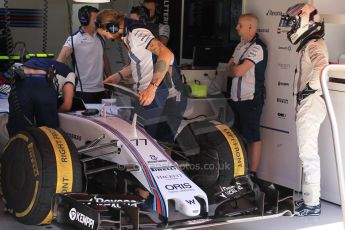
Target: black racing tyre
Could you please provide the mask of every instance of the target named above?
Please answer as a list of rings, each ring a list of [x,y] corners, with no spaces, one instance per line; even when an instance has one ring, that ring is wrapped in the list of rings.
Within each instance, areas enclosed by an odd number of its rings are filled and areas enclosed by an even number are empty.
[[[15,136],[11,138],[4,150],[1,160],[1,183],[2,193],[6,208],[13,213],[19,222],[30,225],[38,225],[49,224],[53,217],[51,209],[51,204],[52,198],[56,193],[75,192],[80,192],[82,189],[82,174],[81,167],[76,147],[62,130],[43,127],[38,128],[29,128],[23,131],[18,132]]]
[[[248,166],[247,159],[247,154],[240,136],[231,128],[224,124],[214,121],[203,121],[199,122],[194,122],[193,127],[193,131],[194,137],[200,148],[200,153],[190,157],[191,163],[190,167],[187,172],[196,184],[206,190],[211,190],[217,186],[221,186],[225,187],[229,186],[232,181],[235,177],[246,175]],[[184,128],[191,128],[187,126]]]

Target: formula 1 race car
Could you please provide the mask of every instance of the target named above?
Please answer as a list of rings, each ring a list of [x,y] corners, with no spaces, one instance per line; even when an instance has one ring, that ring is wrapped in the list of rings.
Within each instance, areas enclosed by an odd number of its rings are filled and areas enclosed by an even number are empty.
[[[25,224],[36,225],[48,224],[53,220],[61,224],[70,224],[80,229],[129,228],[174,228],[227,222],[235,219],[261,217],[290,213],[294,210],[291,190],[263,181],[253,182],[247,174],[247,158],[243,142],[237,133],[225,124],[214,120],[190,121],[178,134],[176,143],[160,143],[154,139],[137,123],[135,113],[130,119],[125,119],[118,114],[109,114],[109,110],[103,108],[101,113],[93,115],[80,111],[60,114],[60,130],[46,127],[29,128],[18,133],[7,142],[1,158],[1,189],[6,208],[19,221]],[[190,142],[193,148],[182,148],[178,140],[182,143]],[[118,86],[109,84],[108,88],[118,92]],[[140,190],[147,192],[148,196],[141,196]],[[120,109],[114,106],[113,111]]]

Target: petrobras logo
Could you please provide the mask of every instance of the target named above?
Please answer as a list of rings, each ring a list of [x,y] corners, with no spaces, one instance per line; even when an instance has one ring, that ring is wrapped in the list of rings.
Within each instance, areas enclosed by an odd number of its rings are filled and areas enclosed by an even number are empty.
[[[219,196],[224,198],[228,198],[235,194],[244,189],[241,184],[242,183],[236,182],[236,185],[234,185],[227,187],[220,187],[220,188],[222,192]]]
[[[288,99],[278,98],[277,99],[278,104],[279,103],[288,104]]]
[[[192,188],[192,185],[188,183],[183,183],[179,184],[171,184],[165,185],[165,188],[170,191],[176,191],[190,189]]]
[[[92,198],[88,201],[91,201],[87,204],[92,204],[90,203],[94,202],[98,205],[109,206],[116,208],[121,208],[122,203],[124,205],[135,207],[137,207],[137,201],[133,200],[129,200],[115,199],[106,199],[99,197],[96,198]]]
[[[278,86],[281,86],[285,87],[289,86],[289,83],[285,82],[278,81]]]
[[[285,50],[290,52],[292,49],[292,47],[290,46],[278,46],[278,50]]]
[[[94,223],[95,221],[89,217],[79,212],[77,212],[75,208],[72,208],[69,213],[69,216],[70,220],[74,221],[78,221],[78,222],[87,227],[93,229],[94,227]]]
[[[278,118],[282,119],[286,119],[286,116],[288,116],[284,113],[282,113],[278,112],[277,114]]]
[[[266,16],[280,16],[284,13],[281,11],[276,11],[269,9],[266,14]]]

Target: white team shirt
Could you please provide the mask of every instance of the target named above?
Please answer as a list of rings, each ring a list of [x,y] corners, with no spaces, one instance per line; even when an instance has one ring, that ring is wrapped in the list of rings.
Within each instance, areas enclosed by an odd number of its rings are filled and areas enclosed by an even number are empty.
[[[254,42],[249,42],[245,44],[242,40],[237,46],[233,54],[232,58],[234,58],[234,62],[236,65],[241,63],[239,62],[246,59],[254,63],[254,65],[241,77],[235,77],[232,79],[231,94],[231,100],[236,101],[253,100],[255,91],[255,65],[264,59],[264,54],[262,46],[261,46]],[[238,87],[239,85],[240,83],[240,87]]]
[[[104,50],[102,42],[96,33],[93,37],[89,34],[84,32],[80,29],[77,33],[73,35],[73,39],[74,51],[77,63],[78,69],[84,92],[97,92],[104,91],[103,81],[104,71],[104,67],[103,56]],[[68,37],[64,45],[66,47],[72,48],[71,37]],[[80,91],[80,84],[77,85],[77,91]]]
[[[71,72],[65,77],[64,77],[58,74],[56,74],[56,76],[58,83],[59,88],[58,89],[59,92],[62,92],[63,88],[66,83],[73,83],[71,84],[75,85],[76,79],[75,73]]]
[[[159,36],[163,36],[168,38],[169,40],[170,34],[170,26],[166,24],[159,23]]]
[[[144,28],[138,28],[128,31],[127,35],[122,38],[124,42],[128,48],[128,54],[131,60],[130,65],[131,65],[132,75],[135,82],[137,82],[133,87],[137,92],[141,92],[148,87],[152,79],[154,68],[153,55],[150,51],[146,49],[150,42],[155,38],[149,30]]]

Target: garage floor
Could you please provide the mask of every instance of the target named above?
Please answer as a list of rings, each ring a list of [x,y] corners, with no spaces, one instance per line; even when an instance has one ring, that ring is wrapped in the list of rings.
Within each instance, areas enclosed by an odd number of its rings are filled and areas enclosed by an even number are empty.
[[[229,230],[227,229],[236,230],[268,230],[272,229],[277,230],[291,230],[295,229],[306,230],[339,230],[344,229],[341,220],[341,210],[340,206],[328,202],[322,201],[322,215],[318,217],[289,217],[285,216],[269,219],[252,221],[244,223],[237,223],[225,224],[217,226],[210,226],[198,229],[203,230],[210,229],[219,230]],[[44,229],[58,230],[62,229],[64,230],[68,230],[72,228],[70,228],[53,225],[39,227],[35,226],[26,226],[19,223],[11,216],[0,211],[0,230],[12,230],[16,229],[25,230],[46,230]],[[0,207],[2,211],[3,205],[1,202]]]

